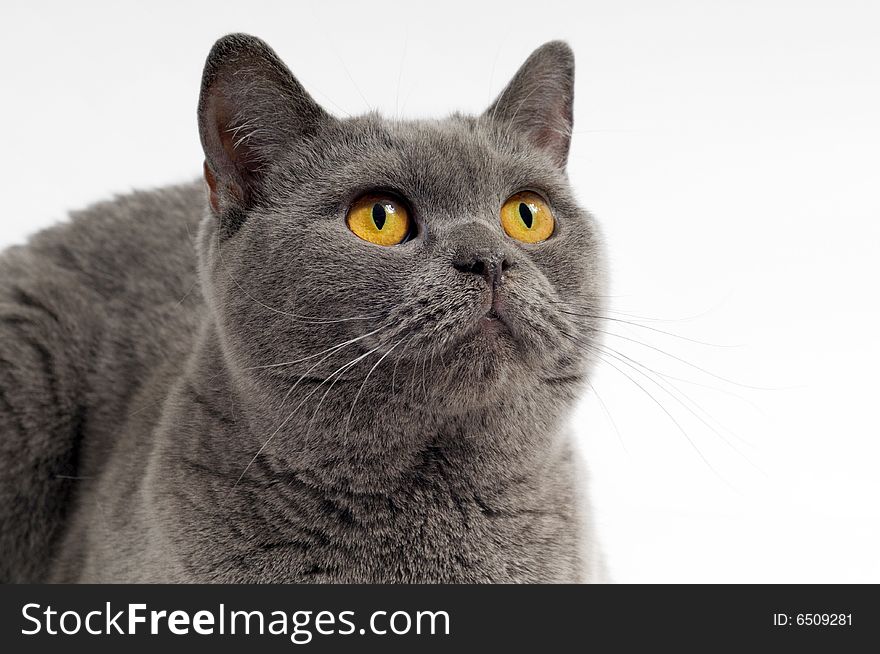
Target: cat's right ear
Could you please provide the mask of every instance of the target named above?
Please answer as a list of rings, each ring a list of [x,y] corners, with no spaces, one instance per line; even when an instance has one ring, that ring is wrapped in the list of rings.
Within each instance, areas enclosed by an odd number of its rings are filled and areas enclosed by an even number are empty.
[[[505,123],[512,129],[521,134],[536,147],[548,154],[557,166],[564,169],[567,161],[573,124],[574,74],[574,58],[571,48],[563,41],[550,41],[534,51],[518,71],[508,85],[484,114],[488,119]]]
[[[221,216],[229,212],[240,217],[243,211],[261,200],[263,174],[293,140],[305,138],[319,130],[323,122],[332,119],[308,94],[269,46],[259,39],[245,34],[232,34],[217,40],[205,63],[198,109],[198,121],[201,141],[205,156],[204,174],[212,210]]]

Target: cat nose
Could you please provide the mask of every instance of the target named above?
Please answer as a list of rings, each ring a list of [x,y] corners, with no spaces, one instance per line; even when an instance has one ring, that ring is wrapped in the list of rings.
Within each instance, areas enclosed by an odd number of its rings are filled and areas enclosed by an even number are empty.
[[[510,260],[499,252],[498,254],[475,254],[471,256],[459,258],[452,262],[453,267],[460,272],[468,274],[473,274],[483,277],[492,288],[499,286],[502,282],[504,277],[504,273],[510,268],[511,264]]]

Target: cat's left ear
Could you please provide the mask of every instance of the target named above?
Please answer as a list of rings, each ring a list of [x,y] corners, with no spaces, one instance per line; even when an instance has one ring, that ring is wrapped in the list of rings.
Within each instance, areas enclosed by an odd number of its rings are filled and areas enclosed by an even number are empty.
[[[550,41],[534,51],[521,67],[508,85],[484,114],[486,118],[508,124],[527,138],[533,145],[549,154],[557,166],[564,169],[567,161],[573,124],[574,58],[571,48],[563,41]]]

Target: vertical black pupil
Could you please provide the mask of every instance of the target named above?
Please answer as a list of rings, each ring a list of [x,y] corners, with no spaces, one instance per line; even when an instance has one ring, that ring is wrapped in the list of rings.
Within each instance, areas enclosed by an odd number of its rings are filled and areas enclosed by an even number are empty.
[[[375,203],[372,209],[372,218],[375,225],[381,231],[386,221],[387,216],[385,208],[379,203]]]
[[[528,229],[532,229],[533,219],[533,215],[528,205],[524,203],[520,203],[518,208],[520,216],[523,222]]]

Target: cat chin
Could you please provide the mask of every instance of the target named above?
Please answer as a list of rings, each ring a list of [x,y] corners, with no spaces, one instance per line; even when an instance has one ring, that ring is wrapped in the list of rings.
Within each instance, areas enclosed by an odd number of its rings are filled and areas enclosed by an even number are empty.
[[[466,337],[460,339],[441,354],[436,356],[436,366],[433,372],[428,371],[427,381],[433,405],[453,413],[489,406],[510,395],[512,386],[520,387],[532,374],[537,367],[536,353],[527,351],[503,325],[492,324],[480,326]]]

